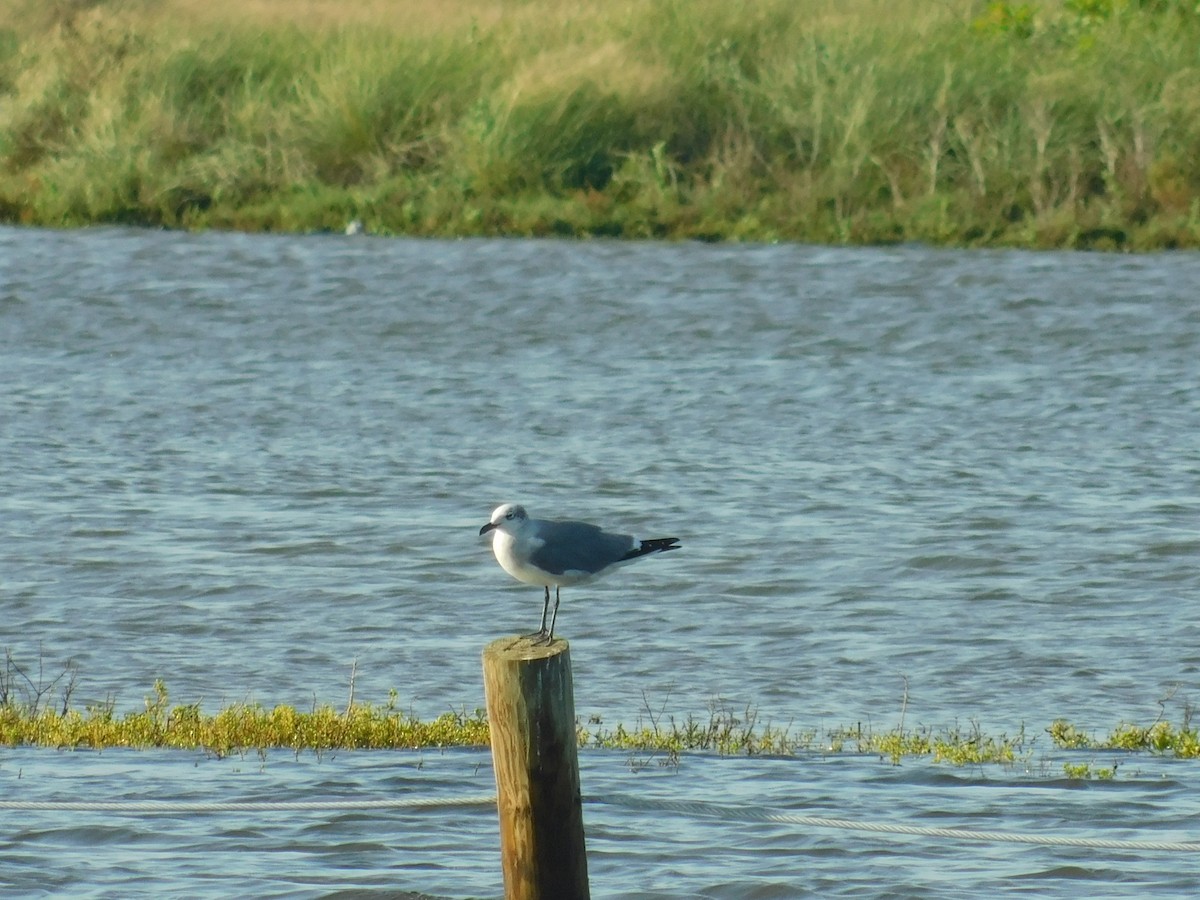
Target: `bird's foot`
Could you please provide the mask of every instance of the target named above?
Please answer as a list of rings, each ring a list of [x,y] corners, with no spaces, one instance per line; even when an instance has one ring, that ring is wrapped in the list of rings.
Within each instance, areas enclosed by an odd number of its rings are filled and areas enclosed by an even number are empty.
[[[509,645],[509,649],[524,641],[528,641],[535,646],[552,643],[553,639],[552,634],[545,629],[540,629],[537,631],[526,634],[520,636]]]

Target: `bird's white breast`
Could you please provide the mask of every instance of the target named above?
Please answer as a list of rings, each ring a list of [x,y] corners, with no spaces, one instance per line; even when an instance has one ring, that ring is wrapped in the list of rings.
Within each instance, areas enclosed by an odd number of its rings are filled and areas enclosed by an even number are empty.
[[[528,541],[522,542],[519,537],[498,528],[494,533],[493,542],[493,553],[503,569],[515,578],[528,584],[544,585],[552,582],[547,579],[546,574],[531,566],[520,561],[523,556],[527,558],[528,552],[518,553],[518,545],[524,551]]]

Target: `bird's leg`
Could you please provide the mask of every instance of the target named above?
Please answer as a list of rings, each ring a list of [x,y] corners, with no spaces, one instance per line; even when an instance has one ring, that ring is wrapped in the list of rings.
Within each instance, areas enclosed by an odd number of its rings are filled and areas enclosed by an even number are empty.
[[[560,590],[559,586],[556,586],[555,597],[555,601],[553,613],[551,617],[551,623],[547,638],[548,643],[553,641],[553,632],[559,606],[560,598],[559,594]],[[548,586],[547,588],[547,604],[548,602]],[[543,626],[544,624],[544,616],[543,618]]]
[[[547,617],[549,613],[550,596],[548,584],[546,585],[543,612],[539,630],[525,635],[522,637],[534,639],[535,644],[546,642],[549,640],[546,624]]]
[[[550,598],[549,585],[545,585],[545,598],[541,622],[538,632],[538,634],[546,634],[546,620],[549,607]]]

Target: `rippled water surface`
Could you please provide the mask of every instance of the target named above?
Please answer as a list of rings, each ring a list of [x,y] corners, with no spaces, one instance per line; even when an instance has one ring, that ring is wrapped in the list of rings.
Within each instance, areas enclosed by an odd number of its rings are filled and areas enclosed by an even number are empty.
[[[536,627],[541,592],[508,579],[476,532],[497,503],[518,499],[535,515],[583,517],[644,536],[679,535],[685,548],[564,594],[558,632],[571,640],[578,711],[613,723],[727,707],[800,730],[846,724],[978,724],[986,733],[1039,732],[1059,716],[1102,735],[1122,721],[1175,720],[1200,693],[1200,255],[1129,256],[928,250],[353,238],[0,229],[0,641],[25,667],[79,665],[76,705],[108,699],[133,710],[161,677],[175,702],[344,703],[355,660],[357,700],[397,702],[422,717],[483,705],[478,652],[493,637]],[[431,812],[124,818],[68,813],[7,814],[0,832],[0,889],[124,897],[138,884],[176,896],[319,895],[344,890],[401,889],[464,897],[500,893],[493,812],[458,809]],[[596,802],[585,809],[594,895],[659,897],[952,896],[1010,891],[1043,896],[1190,896],[1200,891],[1197,857],[946,842],[650,814]],[[970,828],[1176,840],[1197,839],[1197,764],[1135,757],[1106,785],[1061,782],[1061,759],[1007,772],[835,757],[780,761],[685,757],[678,767],[634,766],[624,755],[584,753],[584,794],[696,799]],[[62,752],[0,749],[0,792],[13,798],[233,798],[484,793],[492,786],[487,754],[340,754],[331,759],[212,760],[187,754]]]

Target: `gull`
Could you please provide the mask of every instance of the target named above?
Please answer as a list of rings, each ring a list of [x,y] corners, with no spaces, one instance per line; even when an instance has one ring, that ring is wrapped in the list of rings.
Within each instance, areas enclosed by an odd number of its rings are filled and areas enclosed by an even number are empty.
[[[546,588],[540,630],[528,636],[551,642],[559,604],[559,591],[562,586],[582,584],[647,555],[679,549],[678,538],[638,539],[630,535],[607,533],[596,525],[577,521],[540,520],[529,518],[524,506],[507,502],[494,510],[489,521],[478,531],[481,536],[493,531],[492,550],[501,567],[517,580]],[[546,624],[550,601],[550,585],[555,585],[555,603],[548,630]]]

